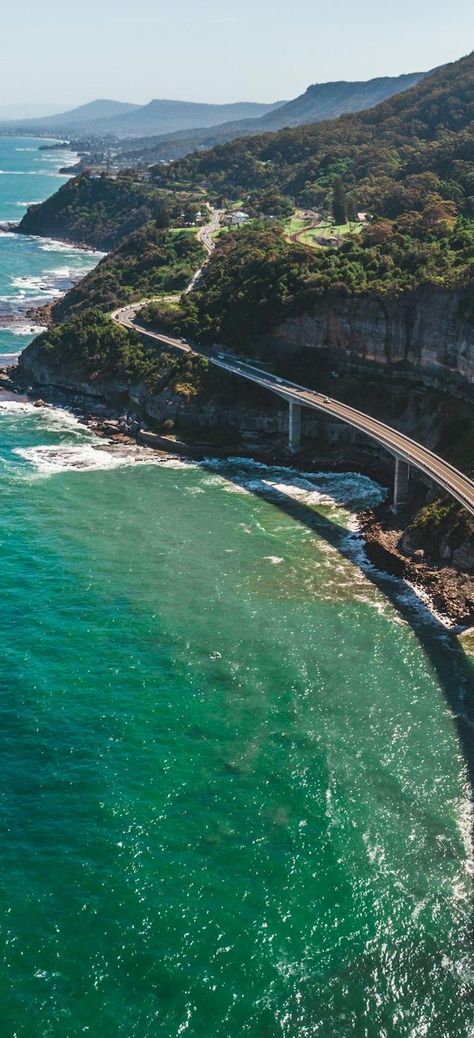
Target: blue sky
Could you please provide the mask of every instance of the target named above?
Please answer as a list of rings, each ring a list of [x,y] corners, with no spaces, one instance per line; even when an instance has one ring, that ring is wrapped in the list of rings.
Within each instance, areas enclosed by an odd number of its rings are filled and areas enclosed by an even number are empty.
[[[22,102],[56,103],[65,108],[101,96],[143,103],[156,96],[215,102],[242,100],[270,101],[296,96],[310,83],[341,79],[365,79],[379,75],[424,70],[460,57],[474,47],[474,4],[467,0],[290,0],[129,0],[19,0],[2,5],[2,59],[0,65],[0,106]]]

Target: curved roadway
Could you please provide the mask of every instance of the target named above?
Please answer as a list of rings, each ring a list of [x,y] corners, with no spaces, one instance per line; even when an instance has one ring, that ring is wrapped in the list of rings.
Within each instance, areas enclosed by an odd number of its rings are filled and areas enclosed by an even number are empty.
[[[370,416],[332,398],[274,375],[263,369],[235,358],[225,352],[196,347],[183,338],[177,338],[151,331],[138,323],[136,319],[137,312],[147,301],[122,308],[111,315],[113,319],[126,328],[134,330],[151,340],[184,352],[191,352],[204,357],[212,364],[230,373],[244,378],[272,392],[288,402],[316,410],[340,420],[366,434],[393,455],[422,472],[445,490],[474,515],[474,482],[461,472],[425,447],[397,430]]]

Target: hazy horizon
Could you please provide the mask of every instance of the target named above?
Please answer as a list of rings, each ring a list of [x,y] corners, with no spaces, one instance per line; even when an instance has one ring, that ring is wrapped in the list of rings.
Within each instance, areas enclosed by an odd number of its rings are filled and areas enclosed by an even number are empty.
[[[40,15],[32,0],[21,0],[1,17],[5,46],[0,71],[0,118],[20,118],[19,109],[26,108],[50,115],[103,97],[142,105],[157,97],[215,103],[246,101],[273,102],[298,96],[312,83],[339,80],[361,80],[427,70],[457,59],[469,51],[470,28],[474,29],[473,4],[459,0],[448,6],[440,0],[418,0],[415,11],[412,0],[387,0],[382,9],[378,0],[361,0],[357,9],[346,0],[334,0],[330,7],[316,0],[242,0],[238,8],[224,0],[183,0],[172,8],[161,0],[137,0],[132,8],[128,0],[103,0],[100,8],[90,0],[84,0],[79,7],[65,11],[63,0],[43,0]]]

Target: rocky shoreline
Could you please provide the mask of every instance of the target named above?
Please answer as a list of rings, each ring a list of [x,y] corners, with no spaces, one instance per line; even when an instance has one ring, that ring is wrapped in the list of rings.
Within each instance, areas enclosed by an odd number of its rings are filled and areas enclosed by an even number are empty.
[[[402,547],[404,529],[386,506],[374,511],[368,511],[359,515],[359,528],[364,540],[367,557],[376,567],[404,580],[427,596],[433,609],[456,626],[474,629],[474,573],[449,565],[438,566],[425,559],[422,552],[407,553],[407,549]]]
[[[295,465],[306,470],[316,465],[326,471],[346,471],[347,468],[328,459],[322,463],[320,458],[315,462],[311,455],[306,454],[298,459],[290,456],[282,458],[280,449],[260,443],[247,448],[234,444],[217,444],[211,440],[191,441],[155,431],[147,426],[137,415],[120,413],[105,403],[92,402],[71,394],[58,392],[50,393],[18,385],[11,370],[0,374],[0,393],[4,392],[28,399],[40,406],[68,406],[94,434],[108,440],[111,445],[128,443],[153,449],[167,457],[186,457],[198,460],[211,456],[225,458],[237,453],[271,465]],[[422,552],[409,552],[402,545],[405,530],[404,523],[397,519],[386,504],[377,509],[358,514],[357,521],[368,560],[379,569],[404,580],[420,594],[432,610],[446,622],[466,634],[474,630],[474,573],[449,565],[436,565],[424,558]],[[377,479],[378,473],[366,473]]]

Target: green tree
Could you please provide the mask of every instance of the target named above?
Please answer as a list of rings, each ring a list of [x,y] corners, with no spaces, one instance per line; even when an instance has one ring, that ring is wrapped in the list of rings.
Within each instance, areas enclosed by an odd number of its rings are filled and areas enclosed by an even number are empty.
[[[346,194],[342,181],[340,177],[336,177],[334,181],[333,190],[333,196],[332,205],[334,221],[336,225],[346,224],[348,219],[348,208]]]

